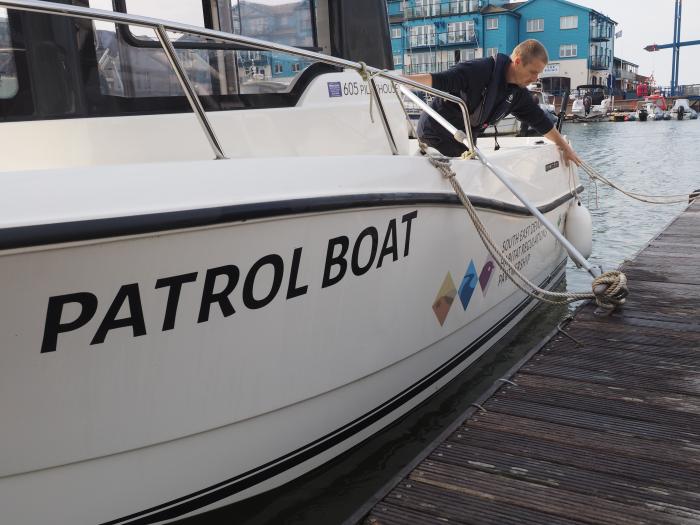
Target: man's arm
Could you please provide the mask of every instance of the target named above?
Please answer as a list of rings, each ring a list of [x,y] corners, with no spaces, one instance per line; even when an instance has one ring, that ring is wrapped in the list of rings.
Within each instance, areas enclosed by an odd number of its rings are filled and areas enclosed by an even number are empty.
[[[574,162],[577,166],[581,165],[582,161],[573,149],[554,126],[550,131],[544,134],[544,137],[555,143],[561,151],[565,163],[568,167],[570,162]]]

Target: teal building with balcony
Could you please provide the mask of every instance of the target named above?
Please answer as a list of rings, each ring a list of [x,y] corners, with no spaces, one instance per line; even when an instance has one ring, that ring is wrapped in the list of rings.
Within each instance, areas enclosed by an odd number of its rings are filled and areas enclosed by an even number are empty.
[[[407,74],[437,72],[448,68],[461,61],[504,53],[509,54],[518,43],[530,38],[540,40],[548,51],[550,61],[541,77],[546,90],[556,93],[572,89],[581,84],[607,84],[612,71],[614,48],[615,21],[589,8],[564,0],[529,0],[521,2],[509,2],[501,0],[387,0],[388,11],[395,68]]]

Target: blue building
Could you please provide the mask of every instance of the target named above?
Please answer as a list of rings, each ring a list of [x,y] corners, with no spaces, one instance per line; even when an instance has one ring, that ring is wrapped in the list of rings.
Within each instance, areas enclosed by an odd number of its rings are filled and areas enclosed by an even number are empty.
[[[441,71],[461,61],[487,56],[492,56],[499,52],[509,54],[518,43],[530,38],[540,40],[547,49],[550,61],[542,76],[545,90],[556,93],[574,88],[581,84],[606,84],[612,68],[614,52],[614,31],[615,21],[589,8],[564,0],[531,0],[520,2],[500,0],[387,0],[395,68],[409,74]]]

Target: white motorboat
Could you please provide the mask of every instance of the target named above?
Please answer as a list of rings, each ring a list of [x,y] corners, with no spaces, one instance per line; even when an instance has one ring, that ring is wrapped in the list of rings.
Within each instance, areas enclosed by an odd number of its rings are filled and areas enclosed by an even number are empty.
[[[647,115],[647,119],[652,121],[667,120],[671,120],[671,114],[669,110],[669,106],[665,98],[659,90],[655,90],[653,94],[646,97],[643,103],[643,107],[645,108]]]
[[[672,108],[670,112],[673,119],[680,120],[693,120],[698,118],[698,113],[691,107],[688,99],[676,99]]]
[[[514,115],[510,114],[497,123],[496,127],[490,125],[484,130],[483,135],[487,136],[496,135],[496,131],[498,135],[514,135],[519,134],[522,128],[521,123]],[[557,120],[553,100],[553,96],[543,91],[540,82],[529,84],[528,89],[537,103],[545,112],[549,116],[554,124]]]
[[[16,0],[0,2],[12,32],[18,91],[1,101],[0,138],[4,148],[0,205],[0,511],[3,523],[15,525],[99,523],[147,524],[167,522],[259,494],[308,472],[366,439],[434,394],[510,331],[535,305],[490,258],[448,182],[408,140],[404,115],[388,73],[361,79],[359,63],[226,32],[225,17],[230,1],[220,1],[210,29],[48,2]],[[567,255],[561,245],[479,161],[455,159],[452,166],[491,234],[517,268],[542,287],[551,288],[562,279]],[[490,162],[513,173],[513,183],[562,231],[579,186],[575,171],[565,168],[556,147],[539,138],[506,138]],[[328,2],[318,2],[318,18],[302,12],[299,20],[317,20],[310,47],[329,48]],[[288,58],[245,77],[251,66],[240,57],[252,51]],[[158,41],[129,33],[136,26],[156,29]],[[378,26],[387,27],[384,2],[376,2]],[[289,64],[293,73],[286,81],[268,77]],[[169,32],[210,38],[170,40]],[[120,22],[120,30],[100,33],[111,22]]]
[[[587,121],[606,120],[613,107],[613,99],[610,95],[608,89],[602,85],[590,84],[592,85],[580,85],[573,94],[572,113],[575,120]]]

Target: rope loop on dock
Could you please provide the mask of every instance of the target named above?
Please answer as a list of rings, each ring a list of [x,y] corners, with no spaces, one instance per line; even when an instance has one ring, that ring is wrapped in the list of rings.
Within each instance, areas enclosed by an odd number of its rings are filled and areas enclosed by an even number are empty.
[[[555,292],[541,288],[527,278],[503,253],[493,239],[480,219],[474,207],[457,179],[456,174],[451,165],[451,158],[435,155],[424,149],[424,153],[429,161],[450,183],[468,214],[482,242],[498,266],[516,287],[531,297],[540,301],[551,304],[564,304],[572,302],[591,299],[595,300],[598,305],[607,310],[612,310],[617,306],[624,304],[628,292],[627,287],[627,277],[620,271],[610,271],[602,274],[593,281],[592,292]]]
[[[607,310],[614,310],[615,308],[624,304],[629,293],[626,275],[622,272],[614,270],[605,272],[593,280],[592,289],[595,296],[595,300],[597,305]]]

